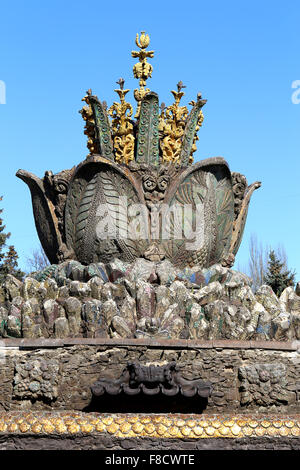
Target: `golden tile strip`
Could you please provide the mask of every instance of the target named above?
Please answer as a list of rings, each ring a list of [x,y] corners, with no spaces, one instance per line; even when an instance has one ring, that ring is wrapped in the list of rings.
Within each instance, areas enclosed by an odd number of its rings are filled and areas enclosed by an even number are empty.
[[[295,415],[291,417],[283,416],[273,416],[225,415],[182,415],[174,414],[170,415],[114,414],[108,414],[73,412],[52,412],[12,412],[0,413],[0,434],[19,434],[52,435],[56,434],[65,435],[101,433],[123,438],[138,437],[169,438],[193,438],[197,439],[220,438],[244,438],[249,437],[258,438],[263,436],[270,437],[300,437],[300,415]]]

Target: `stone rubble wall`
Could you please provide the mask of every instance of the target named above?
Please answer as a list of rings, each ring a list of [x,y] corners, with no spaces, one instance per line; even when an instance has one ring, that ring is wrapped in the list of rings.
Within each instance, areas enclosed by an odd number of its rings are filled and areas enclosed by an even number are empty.
[[[215,347],[211,342],[189,341],[181,340],[181,345],[176,341],[164,340],[151,345],[148,340],[109,340],[110,345],[99,339],[68,339],[63,346],[63,340],[7,340],[2,340],[0,376],[1,387],[0,394],[0,410],[66,410],[99,411],[98,406],[106,402],[105,412],[146,412],[150,405],[151,412],[155,412],[154,406],[161,404],[160,412],[168,412],[217,413],[246,413],[250,412],[269,413],[300,413],[300,357],[297,349],[293,343],[275,343],[272,350],[271,342],[253,343],[216,340]],[[183,400],[181,396],[169,397],[161,395],[150,397],[140,394],[133,397],[112,396],[110,403],[102,394],[93,405],[91,386],[100,378],[118,379],[129,361],[136,361],[146,366],[151,364],[162,365],[175,361],[182,377],[188,380],[201,379],[212,383],[214,389],[211,396],[205,404],[199,396]],[[139,401],[141,409],[137,410],[131,409]],[[126,403],[126,410],[117,409]],[[115,408],[110,410],[108,402]]]
[[[174,338],[208,340],[214,339],[287,341],[300,339],[300,298],[292,287],[286,288],[279,299],[269,286],[263,285],[255,294],[251,289],[251,280],[246,275],[220,265],[215,265],[208,269],[190,268],[180,271],[167,260],[157,263],[138,258],[132,265],[116,259],[105,265],[101,263],[84,266],[74,260],[60,265],[53,265],[21,282],[9,275],[0,289],[0,338],[64,338],[68,337],[105,338]]]

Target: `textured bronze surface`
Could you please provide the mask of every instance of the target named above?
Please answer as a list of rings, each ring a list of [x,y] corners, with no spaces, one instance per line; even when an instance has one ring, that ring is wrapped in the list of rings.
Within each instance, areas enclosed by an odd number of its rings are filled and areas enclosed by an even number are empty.
[[[72,412],[9,412],[0,414],[0,434],[13,435],[25,434],[30,435],[68,435],[101,433],[117,437],[131,438],[140,437],[167,438],[192,438],[196,439],[227,438],[238,438],[285,437],[300,437],[300,415],[285,416],[271,415],[207,415],[157,414],[153,415],[133,414],[107,414]]]

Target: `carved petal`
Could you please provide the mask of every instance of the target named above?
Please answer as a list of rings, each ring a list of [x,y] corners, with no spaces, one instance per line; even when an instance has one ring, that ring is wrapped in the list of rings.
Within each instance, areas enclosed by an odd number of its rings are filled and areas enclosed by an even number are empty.
[[[233,228],[233,234],[230,246],[230,252],[236,255],[237,252],[241,243],[242,237],[244,230],[245,225],[248,212],[249,203],[253,192],[261,186],[261,182],[255,182],[249,186],[245,192],[244,198],[242,202],[241,208],[238,216],[234,223]]]
[[[110,160],[114,160],[113,147],[111,136],[110,127],[108,117],[106,111],[103,106],[101,102],[94,96],[90,96],[89,99],[93,112],[94,119],[95,123],[95,127],[100,149],[100,153]]]
[[[136,231],[139,229],[132,224],[137,220],[136,216],[135,205],[140,203],[144,204],[144,197],[135,180],[128,168],[124,168],[100,156],[94,156],[78,167],[69,188],[66,205],[65,220],[67,248],[74,250],[78,260],[85,264],[100,261],[107,262],[115,256],[126,261],[132,261],[143,254],[146,246],[147,230],[146,216],[142,212],[138,220],[144,233],[143,240],[136,239]]]
[[[182,172],[170,188],[165,200],[165,212],[162,217],[164,235],[163,246],[167,257],[176,266],[184,266],[191,265],[208,266],[220,261],[229,248],[232,234],[234,215],[234,202],[232,189],[231,176],[227,163],[220,157],[204,160]],[[172,217],[173,210],[180,217]],[[184,221],[182,233],[182,220]]]
[[[136,161],[139,163],[146,163],[156,165],[158,165],[159,153],[158,114],[159,111],[158,96],[155,92],[149,92],[144,98],[142,102],[141,107],[138,131],[137,146],[137,154]]]
[[[31,193],[33,210],[36,227],[41,244],[51,264],[59,263],[57,258],[58,250],[62,242],[61,240],[61,236],[58,229],[58,223],[57,218],[54,212],[54,207],[51,201],[46,196],[43,181],[34,175],[24,170],[19,170],[16,174],[16,176],[23,180],[28,186]]]
[[[183,138],[182,147],[180,158],[181,166],[184,167],[188,166],[193,144],[199,117],[202,108],[205,104],[207,100],[201,100],[199,99],[192,109],[190,113],[186,124],[185,131]]]

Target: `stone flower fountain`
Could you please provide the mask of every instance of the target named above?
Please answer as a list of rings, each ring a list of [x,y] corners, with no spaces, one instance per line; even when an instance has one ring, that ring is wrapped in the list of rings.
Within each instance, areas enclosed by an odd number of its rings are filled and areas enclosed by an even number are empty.
[[[181,104],[185,87],[181,81],[177,83],[177,90],[172,90],[174,101],[172,105],[159,104],[158,95],[147,88],[146,82],[153,72],[147,59],[153,57],[154,51],[148,51],[149,36],[142,32],[135,40],[140,51],[133,51],[131,56],[140,59],[133,69],[134,75],[139,81],[139,87],[133,91],[138,106],[133,119],[133,107],[125,100],[129,90],[124,88],[124,79],[120,78],[116,89],[119,99],[109,108],[88,90],[81,113],[85,123],[89,154],[77,167],[54,174],[48,170],[43,180],[21,169],[16,175],[26,182],[30,189],[36,226],[42,246],[51,263],[45,270],[30,276],[41,283],[52,278],[59,286],[68,285],[70,297],[80,297],[84,304],[98,282],[110,283],[113,290],[119,289],[118,300],[105,305],[106,314],[96,305],[97,317],[102,318],[100,332],[94,331],[79,305],[76,327],[70,325],[68,310],[65,304],[66,318],[62,319],[52,305],[53,327],[33,327],[23,328],[23,334],[37,336],[95,335],[131,337],[150,336],[188,338],[205,336],[197,319],[201,315],[199,303],[191,294],[194,286],[203,288],[212,280],[230,282],[235,274],[229,270],[233,263],[241,241],[251,195],[261,184],[256,182],[249,186],[244,175],[230,172],[227,162],[222,157],[212,157],[193,164],[193,155],[196,150],[197,133],[204,120],[202,109],[206,102],[199,93],[195,101],[190,101],[191,110]],[[73,293],[84,287],[75,287],[74,282],[84,283],[87,291],[81,295]],[[115,296],[95,294],[97,300],[109,301]],[[240,274],[240,285],[250,285],[247,276]]]
[[[109,107],[88,90],[82,110],[89,153],[80,165],[56,174],[48,170],[42,179],[21,169],[16,174],[29,186],[37,232],[50,264],[44,270],[30,274],[21,282],[9,275],[0,290],[0,448],[16,448],[129,449],[152,449],[251,448],[299,448],[299,377],[300,303],[299,290],[288,287],[278,299],[269,286],[261,286],[256,293],[251,290],[251,278],[231,269],[242,238],[251,196],[261,183],[248,184],[244,176],[230,171],[227,162],[219,156],[193,163],[198,131],[202,125],[204,100],[199,93],[189,109],[182,104],[184,84],[178,81],[172,105],[159,104],[158,95],[146,87],[151,76],[153,51],[148,50],[149,36],[143,32],[135,38],[138,49],[131,54],[138,61],[132,70],[140,85],[133,93],[137,103],[136,112],[127,101],[124,78],[117,81],[118,100]]]
[[[83,99],[86,103],[81,112],[86,124],[85,129],[90,153],[85,160],[76,167],[54,175],[48,170],[42,180],[24,170],[17,171],[17,176],[26,182],[30,189],[36,226],[41,243],[47,256],[53,265],[68,260],[75,260],[85,265],[101,262],[105,263],[115,258],[131,263],[138,258],[154,261],[168,260],[176,267],[196,266],[206,268],[218,262],[231,267],[241,241],[251,194],[261,185],[258,181],[249,186],[244,176],[238,173],[231,173],[226,161],[219,157],[209,158],[193,164],[193,154],[196,149],[197,133],[203,122],[202,109],[206,102],[199,93],[196,100],[190,102],[191,110],[180,104],[184,95],[182,82],[177,83],[177,91],[173,90],[174,103],[167,107],[162,102],[160,106],[158,95],[146,88],[146,80],[151,77],[152,67],[146,59],[153,56],[153,51],[148,51],[149,37],[143,33],[136,43],[140,50],[131,53],[140,60],[134,67],[134,76],[139,79],[139,88],[133,92],[139,106],[133,120],[133,107],[125,99],[129,90],[124,88],[124,79],[118,80],[119,89],[115,90],[120,100],[109,108],[89,91]]]

